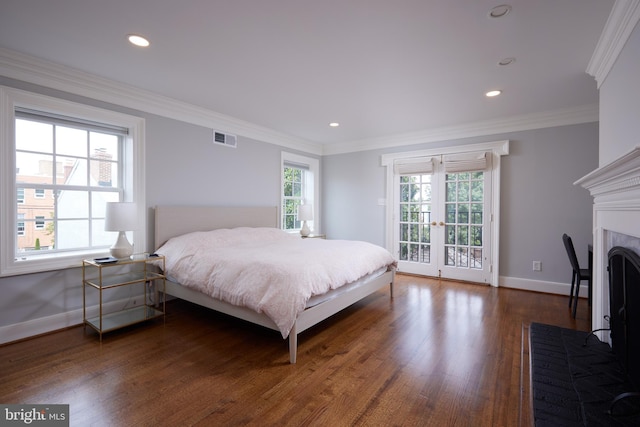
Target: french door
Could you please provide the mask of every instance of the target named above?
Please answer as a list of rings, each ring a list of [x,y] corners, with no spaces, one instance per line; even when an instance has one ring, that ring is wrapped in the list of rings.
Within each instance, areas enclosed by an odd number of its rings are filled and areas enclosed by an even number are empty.
[[[491,181],[491,157],[487,156],[479,162],[471,161],[461,164],[453,158],[439,162],[435,157],[432,162],[412,163],[413,167],[397,169],[394,178],[394,244],[399,262],[398,270],[410,273],[483,283],[491,283],[491,228],[492,224]]]

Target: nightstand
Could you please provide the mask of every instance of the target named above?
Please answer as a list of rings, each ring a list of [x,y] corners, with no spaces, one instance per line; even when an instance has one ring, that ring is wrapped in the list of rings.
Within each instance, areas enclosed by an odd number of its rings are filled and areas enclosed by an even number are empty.
[[[324,234],[310,234],[306,236],[300,236],[304,239],[309,238],[317,238],[326,239],[326,235]]]
[[[140,254],[124,259],[104,258],[83,260],[83,323],[98,331],[101,342],[103,333],[165,315],[165,277],[163,273],[165,266],[165,258],[161,256],[150,256],[146,254]],[[106,310],[104,302],[104,293],[123,287],[143,288],[140,298],[144,299],[141,304],[130,308]],[[87,317],[87,291],[92,289],[97,292],[98,302],[98,314],[93,316]],[[157,301],[161,293],[163,301]],[[155,298],[151,297],[154,292]]]

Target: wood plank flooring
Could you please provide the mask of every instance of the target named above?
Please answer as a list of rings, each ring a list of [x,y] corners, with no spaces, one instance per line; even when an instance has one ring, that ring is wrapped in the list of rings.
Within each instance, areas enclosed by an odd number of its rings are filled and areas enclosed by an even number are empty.
[[[0,403],[69,403],[71,426],[232,426],[236,425],[399,426],[507,426],[530,425],[526,331],[532,321],[589,331],[590,321],[586,300],[579,301],[577,320],[570,316],[567,297],[402,275],[397,275],[395,297],[391,300],[388,291],[380,291],[300,335],[297,365],[288,364],[287,342],[277,333],[180,301],[169,302],[167,317],[105,335],[101,344],[95,331],[78,327],[0,347]]]

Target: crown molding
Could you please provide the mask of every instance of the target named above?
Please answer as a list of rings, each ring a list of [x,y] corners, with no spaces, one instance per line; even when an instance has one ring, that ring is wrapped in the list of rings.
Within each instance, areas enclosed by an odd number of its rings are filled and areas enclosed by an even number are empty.
[[[0,75],[10,78],[117,105],[222,131],[312,154],[322,155],[322,145],[304,140],[264,127],[210,110],[107,79],[49,61],[0,47]]]
[[[597,87],[600,88],[614,64],[630,35],[640,19],[640,0],[616,0],[588,66],[586,72],[597,80]]]
[[[434,129],[379,138],[365,139],[348,143],[331,145],[325,145],[323,155],[342,154],[352,152],[398,147],[474,137],[481,136],[496,135],[504,133],[577,124],[599,121],[599,109],[597,104],[590,104],[577,107],[555,110],[544,112],[496,119]]]

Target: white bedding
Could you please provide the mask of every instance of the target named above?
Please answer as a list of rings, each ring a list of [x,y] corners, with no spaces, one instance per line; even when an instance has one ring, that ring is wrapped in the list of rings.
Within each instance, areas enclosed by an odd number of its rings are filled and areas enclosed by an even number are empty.
[[[303,311],[310,298],[355,281],[386,266],[395,266],[396,262],[392,255],[385,249],[367,242],[339,240],[304,239],[275,228],[239,228],[195,232],[172,238],[155,252],[166,257],[165,273],[184,286],[195,289],[207,295],[238,306],[244,306],[265,314],[275,322],[285,339],[288,335],[299,313]]]

